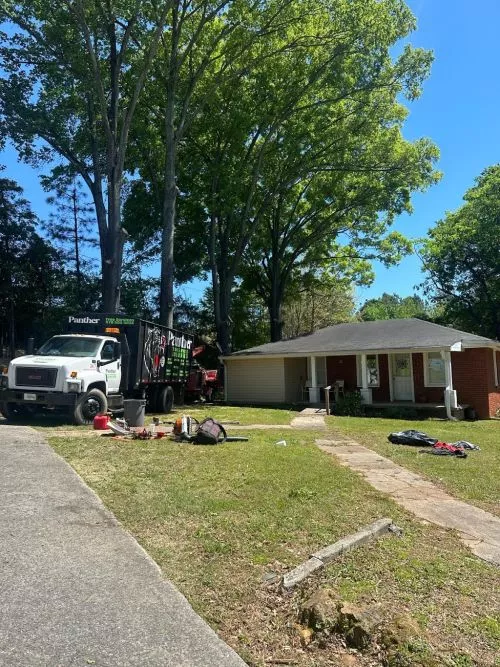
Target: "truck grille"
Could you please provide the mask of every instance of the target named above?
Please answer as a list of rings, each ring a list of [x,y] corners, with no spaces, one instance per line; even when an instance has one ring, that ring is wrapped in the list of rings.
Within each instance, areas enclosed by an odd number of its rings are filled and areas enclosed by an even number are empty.
[[[16,367],[16,386],[33,387],[56,387],[57,372],[57,368],[24,367],[23,367]]]

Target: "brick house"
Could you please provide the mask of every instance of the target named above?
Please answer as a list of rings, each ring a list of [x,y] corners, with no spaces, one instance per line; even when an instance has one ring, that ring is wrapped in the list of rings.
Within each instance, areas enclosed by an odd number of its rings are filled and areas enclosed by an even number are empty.
[[[417,319],[404,319],[342,324],[328,327],[298,338],[266,344],[238,352],[224,358],[226,398],[229,402],[269,404],[309,402],[316,405],[321,399],[321,388],[329,385],[345,392],[360,390],[364,403],[382,407],[397,404],[419,407],[444,406],[449,417],[457,407],[472,406],[482,419],[500,415],[500,342],[458,330]]]

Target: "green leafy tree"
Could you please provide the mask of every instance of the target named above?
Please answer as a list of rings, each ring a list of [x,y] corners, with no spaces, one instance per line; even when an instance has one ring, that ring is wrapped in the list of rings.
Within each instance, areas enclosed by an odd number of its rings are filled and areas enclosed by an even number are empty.
[[[294,5],[294,21],[298,22],[297,6],[303,5],[302,13],[306,11],[305,3],[292,3],[288,0],[246,0],[234,2],[202,0],[197,2],[183,1],[172,1],[169,17],[170,30],[163,35],[157,59],[145,91],[145,102],[136,118],[137,129],[134,150],[141,177],[132,187],[131,200],[126,208],[127,228],[140,243],[144,238],[144,225],[128,223],[129,215],[142,200],[147,212],[147,227],[155,233],[155,242],[161,253],[160,321],[168,325],[172,325],[174,302],[174,279],[179,279],[179,260],[186,266],[186,255],[177,250],[176,245],[180,243],[189,256],[189,250],[183,242],[184,233],[177,234],[178,221],[182,224],[182,198],[190,193],[182,172],[183,155],[189,152],[190,133],[196,143],[198,137],[190,131],[193,120],[208,112],[205,108],[219,88],[226,87],[228,78],[232,81],[254,69],[256,60],[266,57],[266,51],[252,46],[265,41],[271,32],[280,30],[290,18],[290,7]]]
[[[444,320],[466,330],[500,340],[500,164],[486,168],[476,180],[475,185],[464,194],[464,203],[457,211],[449,213],[432,228],[419,249],[427,277],[425,284],[426,292],[440,309]]]
[[[54,194],[47,199],[47,203],[53,207],[48,220],[44,225],[44,229],[62,255],[63,260],[70,268],[70,275],[74,275],[76,286],[76,298],[79,303],[84,300],[84,275],[93,269],[93,261],[87,253],[98,247],[98,243],[93,233],[94,219],[92,215],[92,207],[85,195],[81,184],[76,177],[64,171],[55,179],[42,179],[45,188],[53,190]]]
[[[392,0],[345,3],[333,0],[329,4],[309,2],[307,17],[300,15],[298,5],[290,5],[290,21],[265,41],[254,45],[248,56],[255,68],[243,69],[232,63],[237,76],[226,76],[192,122],[193,142],[187,142],[183,165],[187,193],[198,205],[191,220],[206,238],[219,343],[225,352],[230,349],[232,299],[236,282],[251,263],[260,279],[273,328],[273,338],[279,338],[282,319],[280,312],[287,284],[296,267],[314,261],[335,263],[339,245],[347,235],[354,262],[376,256],[388,262],[396,261],[408,246],[401,236],[386,234],[395,214],[411,209],[410,193],[429,186],[438,176],[432,167],[438,150],[426,140],[409,143],[402,138],[402,127],[407,111],[399,101],[402,95],[415,99],[432,61],[430,53],[407,46],[396,60],[391,59],[391,46],[414,28],[414,18],[404,3]],[[269,57],[257,57],[264,50]]]
[[[81,0],[30,0],[21,3],[5,0],[0,5],[0,23],[6,24],[9,32],[0,34],[0,67],[5,74],[0,83],[0,112],[3,133],[13,141],[23,159],[35,164],[61,157],[89,188],[95,207],[101,256],[103,307],[107,312],[115,312],[119,306],[121,274],[125,236],[121,221],[121,201],[124,170],[131,124],[163,31],[170,2],[131,2],[124,0],[85,2]]]
[[[321,328],[353,320],[355,307],[353,286],[346,280],[341,280],[321,275],[312,280],[307,280],[300,289],[294,290],[285,300],[283,308],[283,338],[289,338],[309,334]]]
[[[384,293],[381,297],[367,300],[361,307],[358,313],[359,318],[365,321],[395,319],[414,318],[429,319],[432,314],[424,300],[417,295],[402,297],[396,294],[392,294]]]
[[[2,296],[0,303],[0,328],[2,341],[8,345],[10,357],[14,356],[16,345],[24,344],[25,337],[33,331],[33,322],[42,318],[45,310],[51,307],[53,297],[63,273],[63,268],[57,251],[36,232],[37,220],[28,203],[22,196],[22,189],[14,181],[0,177],[0,292]]]

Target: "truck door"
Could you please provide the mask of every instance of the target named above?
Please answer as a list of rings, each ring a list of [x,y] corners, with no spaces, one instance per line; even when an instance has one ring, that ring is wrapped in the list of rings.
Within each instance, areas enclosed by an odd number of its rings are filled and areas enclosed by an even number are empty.
[[[103,346],[101,352],[101,361],[106,362],[112,361],[101,368],[99,371],[105,375],[109,394],[110,393],[115,393],[119,392],[121,377],[121,359],[113,361],[115,347],[113,341],[106,341]]]

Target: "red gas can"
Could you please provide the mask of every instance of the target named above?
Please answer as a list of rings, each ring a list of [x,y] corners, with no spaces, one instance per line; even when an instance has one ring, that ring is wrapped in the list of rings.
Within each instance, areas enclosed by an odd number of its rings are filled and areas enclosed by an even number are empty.
[[[107,430],[109,418],[108,415],[96,415],[93,421],[93,425],[95,430]]]

